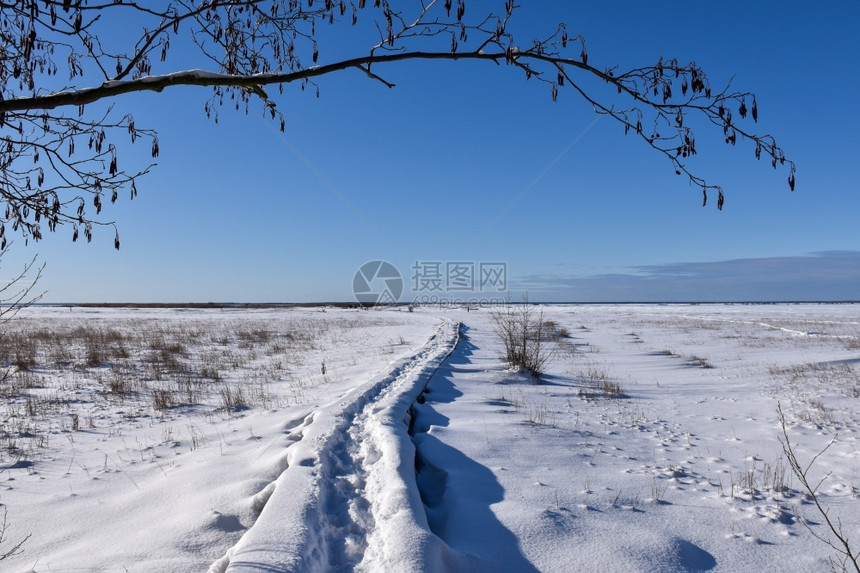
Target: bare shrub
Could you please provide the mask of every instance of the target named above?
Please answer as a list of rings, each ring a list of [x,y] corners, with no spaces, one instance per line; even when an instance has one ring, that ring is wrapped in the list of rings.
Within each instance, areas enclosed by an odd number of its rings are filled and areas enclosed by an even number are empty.
[[[156,411],[164,413],[169,408],[174,405],[174,396],[169,390],[161,389],[153,389],[152,394],[153,406]]]
[[[37,344],[34,338],[27,336],[16,336],[14,342],[14,354],[13,363],[18,370],[26,371],[34,368],[37,363],[36,359],[37,353]]]
[[[244,392],[241,386],[229,387],[231,386],[225,386],[220,389],[221,407],[226,411],[230,412],[246,408],[247,406],[247,400]]]
[[[221,374],[217,367],[210,365],[203,365],[199,371],[199,377],[210,380],[215,383],[220,382],[222,378]]]
[[[86,358],[85,364],[89,367],[97,367],[102,365],[103,359],[99,348],[95,346],[92,346],[87,349]]]
[[[577,375],[582,385],[579,391],[579,396],[584,399],[589,400],[593,398],[620,399],[628,397],[619,383],[611,377],[605,370],[594,365],[590,365],[581,371]]]
[[[128,378],[117,372],[112,372],[108,380],[108,389],[111,394],[121,399],[126,398],[132,391],[132,385]]]
[[[541,376],[552,354],[548,346],[548,336],[551,330],[544,318],[542,309],[535,310],[525,296],[520,304],[514,305],[508,303],[501,307],[492,310],[490,315],[493,322],[495,331],[502,341],[505,349],[505,360],[511,367],[521,371],[528,371],[535,379]]]
[[[701,368],[706,369],[711,369],[715,366],[706,358],[699,356],[693,355],[687,360],[687,364]]]

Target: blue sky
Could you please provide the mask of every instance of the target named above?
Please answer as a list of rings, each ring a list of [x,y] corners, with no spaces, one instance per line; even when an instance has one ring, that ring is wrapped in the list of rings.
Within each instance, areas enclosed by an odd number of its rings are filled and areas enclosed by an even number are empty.
[[[161,152],[156,169],[139,183],[140,196],[105,209],[119,227],[123,249],[114,252],[112,231],[98,231],[92,244],[71,244],[71,228],[26,247],[19,239],[0,267],[5,278],[36,253],[47,265],[40,287],[50,302],[191,301],[349,301],[355,272],[366,260],[388,260],[402,271],[408,290],[414,262],[506,262],[512,296],[528,291],[532,301],[860,299],[860,186],[856,174],[860,145],[860,83],[853,58],[860,50],[860,4],[852,1],[810,4],[803,2],[524,2],[517,19],[524,42],[562,21],[588,41],[590,63],[624,68],[653,64],[660,55],[700,64],[717,87],[733,77],[734,87],[758,94],[760,129],[772,133],[797,165],[798,190],[789,192],[786,172],[755,161],[750,147],[727,148],[717,132],[698,131],[699,156],[689,165],[726,191],[725,209],[701,208],[701,193],[685,184],[661,156],[629,137],[609,118],[596,119],[588,105],[564,88],[554,104],[547,88],[505,67],[473,63],[407,63],[376,70],[398,86],[391,90],[353,71],[320,79],[320,99],[290,86],[277,100],[288,121],[285,135],[253,109],[249,116],[223,109],[218,126],[203,115],[207,89],[182,88],[116,100],[116,108],[134,113],[137,124],[159,130]],[[337,40],[336,50],[348,53],[350,47]]]

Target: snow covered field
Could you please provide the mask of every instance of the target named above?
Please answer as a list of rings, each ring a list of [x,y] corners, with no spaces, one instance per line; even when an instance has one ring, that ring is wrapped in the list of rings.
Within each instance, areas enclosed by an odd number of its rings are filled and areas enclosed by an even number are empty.
[[[837,554],[813,534],[829,537],[823,520],[788,468],[781,448],[777,404],[781,404],[796,454],[806,464],[832,442],[809,472],[814,484],[823,477],[819,498],[856,546],[860,539],[860,305],[601,305],[541,307],[560,335],[548,346],[553,353],[542,380],[508,370],[488,311],[429,308],[366,311],[339,309],[198,310],[41,307],[28,309],[0,336],[0,358],[8,374],[0,384],[0,501],[8,516],[0,555],[30,534],[19,554],[0,563],[2,571],[648,571],[826,571]]]

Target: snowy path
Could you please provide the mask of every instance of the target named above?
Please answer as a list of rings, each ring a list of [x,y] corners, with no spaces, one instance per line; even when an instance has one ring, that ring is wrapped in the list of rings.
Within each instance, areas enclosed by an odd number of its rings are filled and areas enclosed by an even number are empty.
[[[429,531],[415,480],[413,446],[408,433],[408,411],[432,375],[456,347],[459,339],[459,324],[446,319],[432,337],[414,354],[392,363],[388,369],[336,401],[305,416],[286,430],[294,442],[287,450],[281,475],[259,493],[255,501],[261,511],[255,524],[226,555],[211,565],[210,572],[283,571],[336,571],[369,570],[407,571],[442,566],[446,556],[446,546]]]

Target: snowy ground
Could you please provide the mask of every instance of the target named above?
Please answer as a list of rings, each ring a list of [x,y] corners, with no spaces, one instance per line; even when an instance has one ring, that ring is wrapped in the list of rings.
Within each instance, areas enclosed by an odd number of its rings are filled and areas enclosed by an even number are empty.
[[[9,514],[1,553],[30,534],[19,554],[1,563],[4,571],[578,571],[823,571],[836,554],[812,534],[828,535],[822,520],[789,472],[780,447],[777,403],[781,404],[798,458],[807,462],[832,442],[810,471],[815,483],[826,475],[818,496],[849,538],[860,541],[860,305],[691,305],[553,306],[542,308],[563,335],[551,344],[553,355],[542,381],[506,369],[488,311],[428,308],[369,311],[330,309],[230,310],[30,308],[0,336],[0,359],[9,373],[0,385],[0,502]]]

